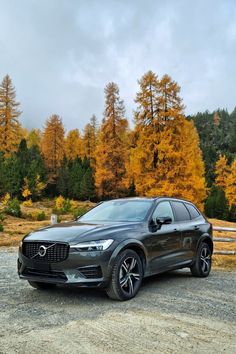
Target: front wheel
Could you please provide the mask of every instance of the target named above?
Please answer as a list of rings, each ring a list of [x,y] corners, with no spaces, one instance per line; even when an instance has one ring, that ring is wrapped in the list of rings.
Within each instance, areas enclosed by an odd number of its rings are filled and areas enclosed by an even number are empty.
[[[143,272],[142,263],[140,258],[136,252],[132,250],[127,249],[118,255],[116,259],[112,270],[112,274],[110,283],[106,291],[109,297],[113,299],[122,301],[131,299],[137,294],[140,288],[142,280]]]
[[[28,283],[34,288],[40,290],[45,290],[54,288],[57,285],[50,283],[45,283],[41,282],[29,281],[28,279]]]
[[[202,242],[199,247],[197,251],[197,254],[196,259],[194,263],[190,268],[192,275],[199,277],[207,277],[209,274],[211,270],[211,266],[212,260],[211,258],[212,254],[211,250],[208,244],[204,242]]]

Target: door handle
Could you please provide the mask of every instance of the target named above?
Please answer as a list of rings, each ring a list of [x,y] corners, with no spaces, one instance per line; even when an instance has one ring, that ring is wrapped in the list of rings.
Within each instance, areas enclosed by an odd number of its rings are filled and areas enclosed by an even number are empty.
[[[194,228],[196,229],[194,230],[199,230],[200,228],[200,227],[196,225]]]

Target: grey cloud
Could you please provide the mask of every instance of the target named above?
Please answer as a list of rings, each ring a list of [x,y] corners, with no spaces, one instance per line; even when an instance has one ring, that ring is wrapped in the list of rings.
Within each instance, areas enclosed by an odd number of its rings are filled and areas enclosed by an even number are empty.
[[[215,0],[193,2],[187,0],[171,1],[129,0],[110,1],[52,0],[48,1],[24,0],[0,0],[0,78],[9,73],[12,78],[17,91],[17,97],[21,101],[23,113],[21,119],[27,127],[41,127],[48,116],[53,113],[61,115],[67,130],[78,126],[81,130],[94,112],[101,120],[104,107],[103,89],[106,83],[112,80],[118,83],[121,95],[125,102],[128,119],[132,121],[132,111],[135,107],[133,100],[138,87],[137,81],[145,71],[151,69],[161,76],[167,72],[180,84],[187,114],[207,109],[213,110],[219,107],[224,107],[231,111],[236,104],[234,89],[236,76],[236,8],[234,0],[219,1]]]

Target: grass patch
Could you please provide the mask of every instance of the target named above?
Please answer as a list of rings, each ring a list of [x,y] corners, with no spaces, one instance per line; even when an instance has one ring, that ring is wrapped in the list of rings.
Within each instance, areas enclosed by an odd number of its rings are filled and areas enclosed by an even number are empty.
[[[236,268],[236,256],[234,255],[213,255],[213,269],[216,268],[218,268],[230,270],[235,270]]]

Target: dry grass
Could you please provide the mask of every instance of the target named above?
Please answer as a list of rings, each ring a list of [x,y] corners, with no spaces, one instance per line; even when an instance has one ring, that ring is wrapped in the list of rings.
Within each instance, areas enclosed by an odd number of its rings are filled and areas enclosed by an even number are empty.
[[[218,268],[230,270],[235,270],[236,268],[236,256],[234,255],[214,255],[213,258],[213,268]]]
[[[4,232],[0,233],[0,246],[6,246],[10,247],[14,246],[18,246],[24,235],[32,231],[46,226],[50,224],[50,217],[52,213],[52,210],[54,203],[52,200],[42,200],[44,201],[33,203],[33,207],[28,207],[22,206],[23,215],[28,215],[35,212],[40,211],[44,211],[46,216],[46,221],[34,221],[27,218],[16,218],[8,215],[4,221]],[[236,256],[222,255],[213,255],[213,267],[231,269],[236,269]],[[215,242],[215,250],[236,250],[236,243]],[[231,227],[236,227],[236,223],[229,222],[215,219],[208,219],[214,226]],[[223,233],[214,231],[214,237],[236,237],[236,233],[228,232]],[[73,216],[74,215],[70,214],[60,216],[62,222],[63,221],[73,220]],[[93,206],[95,204],[88,202],[80,202],[79,207],[84,207],[88,208]]]
[[[42,201],[33,203],[32,207],[26,207],[22,205],[21,206],[22,213],[23,217],[21,218],[12,217],[7,215],[3,223],[4,228],[4,232],[0,232],[0,246],[6,246],[10,247],[14,246],[18,246],[23,237],[30,232],[37,229],[50,225],[50,219],[54,205],[54,200],[44,200]],[[46,220],[42,221],[37,221],[33,220],[28,216],[39,211],[44,211],[46,216]],[[62,215],[60,217],[61,222],[66,221],[73,220],[74,218],[72,213],[68,214]],[[92,207],[95,203],[87,202],[79,202],[78,208],[88,208]]]

